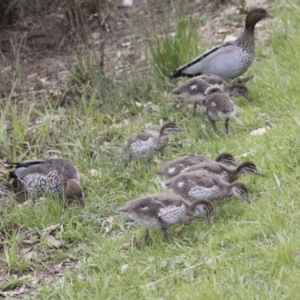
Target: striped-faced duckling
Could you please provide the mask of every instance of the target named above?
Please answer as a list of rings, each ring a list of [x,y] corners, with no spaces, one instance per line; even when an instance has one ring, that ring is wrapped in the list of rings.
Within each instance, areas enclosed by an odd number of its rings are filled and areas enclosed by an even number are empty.
[[[160,171],[156,172],[159,175],[165,178],[165,179],[169,179],[179,174],[185,170],[187,168],[203,162],[211,162],[211,160],[203,155],[195,155],[191,154],[183,157],[180,157],[172,161],[168,162],[162,167]],[[228,165],[232,165],[237,166],[237,163],[232,155],[228,153],[221,153],[214,161],[219,162]]]
[[[217,176],[204,170],[199,170],[201,171],[185,172],[180,174],[170,179],[165,183],[166,187],[182,197],[187,200],[193,202],[196,200],[200,200],[202,199],[209,200],[229,197],[234,195],[248,202],[250,202],[248,195],[248,191],[245,185],[241,183],[237,182],[231,184],[226,182],[222,180]]]
[[[193,115],[195,116],[196,112],[197,104],[202,102],[205,97],[210,94],[212,89],[216,91],[217,90],[220,92],[225,92],[232,96],[241,96],[249,100],[248,90],[246,86],[242,84],[236,83],[231,84],[227,82],[220,77],[216,75],[208,74],[204,74],[199,76],[194,77],[181,84],[176,88],[171,91],[174,94],[181,98],[187,98],[195,101],[193,109]]]
[[[184,130],[174,122],[168,122],[161,127],[160,132],[158,132],[151,130],[143,130],[130,136],[130,137],[125,140],[122,146],[123,158],[126,164],[131,161],[142,158],[150,158],[156,153],[163,150],[168,144],[169,140],[169,134]]]
[[[187,168],[183,171],[186,172],[190,172],[204,170],[211,173],[215,174],[223,180],[227,182],[231,183],[237,180],[241,175],[246,174],[250,174],[261,175],[261,174],[254,163],[252,162],[245,162],[241,164],[235,169],[231,169],[229,168],[225,165],[221,163],[215,162],[203,162]]]
[[[230,97],[228,93],[222,92],[214,92],[204,98],[201,104],[201,111],[204,117],[211,122],[215,131],[217,131],[217,127],[215,123],[218,121],[225,120],[225,133],[229,133],[229,122],[230,118],[236,114],[236,108],[234,103]]]
[[[168,227],[178,222],[189,222],[199,216],[203,216],[209,224],[212,216],[213,208],[210,202],[205,200],[198,200],[191,203],[174,194],[156,194],[152,195],[148,195],[128,202],[118,210],[141,225],[147,227],[142,240],[141,245],[142,249],[150,232],[148,228],[162,230],[165,237],[169,242],[167,230]]]

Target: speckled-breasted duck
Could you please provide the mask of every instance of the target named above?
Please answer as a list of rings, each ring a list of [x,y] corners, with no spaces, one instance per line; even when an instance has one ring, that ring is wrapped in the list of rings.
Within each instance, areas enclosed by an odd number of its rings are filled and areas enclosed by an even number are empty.
[[[212,124],[214,129],[217,131],[217,127],[215,123],[216,122],[221,120],[225,120],[225,133],[228,133],[229,129],[229,122],[230,118],[236,114],[236,108],[233,102],[228,93],[222,92],[214,92],[207,96],[202,100],[201,105],[201,111],[204,117],[209,120]]]
[[[249,100],[248,90],[245,85],[236,83],[232,84],[228,83],[220,77],[216,75],[208,74],[205,74],[191,78],[174,89],[171,92],[181,98],[187,98],[195,101],[193,109],[193,115],[195,116],[197,104],[201,102],[206,96],[212,93],[212,89],[214,91],[225,92],[232,96],[241,96]]]
[[[163,166],[160,171],[156,172],[159,175],[165,178],[165,179],[169,179],[177,175],[183,171],[187,168],[200,163],[207,162],[211,162],[211,160],[203,155],[195,155],[191,154],[183,157],[180,157],[163,165]],[[223,163],[224,164],[237,166],[237,163],[232,155],[228,153],[222,153],[214,160],[217,162]]]
[[[227,81],[243,74],[251,64],[255,55],[255,44],[254,33],[255,25],[261,20],[265,18],[274,18],[264,8],[256,8],[249,11],[246,18],[244,31],[240,37],[234,41],[226,42],[214,48],[207,51],[203,54],[181,67],[174,71],[171,77],[174,78],[182,76],[186,76],[191,77],[203,74],[215,74]]]
[[[165,237],[169,240],[167,232],[168,227],[178,222],[188,222],[199,216],[205,217],[208,224],[210,222],[213,210],[211,203],[205,200],[200,200],[190,203],[179,196],[174,194],[156,194],[152,195],[148,195],[128,202],[118,210],[141,225],[147,227],[142,242],[142,246],[143,246],[147,237],[149,232],[148,228],[157,229],[162,230]]]
[[[150,158],[158,151],[162,151],[168,144],[169,140],[168,136],[172,133],[184,130],[173,122],[168,122],[161,127],[160,132],[158,132],[151,130],[143,130],[130,136],[130,137],[125,140],[122,146],[123,158],[126,163],[130,161],[142,158]]]
[[[250,202],[248,195],[248,191],[245,185],[241,183],[237,182],[230,184],[222,180],[218,176],[203,170],[199,170],[201,171],[185,172],[180,174],[170,179],[165,183],[166,187],[182,197],[187,200],[192,202],[196,200],[200,200],[202,199],[209,200],[228,197],[234,195],[248,202]]]
[[[235,169],[231,169],[229,168],[225,165],[221,163],[215,162],[203,162],[187,168],[182,172],[190,172],[204,170],[214,174],[221,178],[223,180],[231,183],[237,180],[241,175],[246,174],[250,174],[261,175],[261,174],[254,163],[252,162],[245,162],[241,164]]]
[[[71,162],[64,159],[54,158],[45,158],[43,159],[39,159],[15,163],[15,170],[9,173],[9,177],[13,178],[25,188],[29,196],[34,199],[42,196],[46,193],[48,193],[52,196],[72,198],[77,200],[84,206],[85,202],[82,188],[80,184],[80,175],[76,167]]]

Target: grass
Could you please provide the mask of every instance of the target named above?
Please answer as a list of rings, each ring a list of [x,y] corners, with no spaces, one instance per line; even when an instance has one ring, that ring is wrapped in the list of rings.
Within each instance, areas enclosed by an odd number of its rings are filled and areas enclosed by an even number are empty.
[[[0,283],[0,292],[13,298],[12,292],[22,287],[35,290],[35,295],[28,295],[27,299],[220,299],[296,299],[299,291],[300,259],[300,240],[298,228],[300,210],[299,193],[299,145],[300,123],[298,50],[300,46],[300,12],[294,0],[285,4],[278,0],[273,13],[277,18],[267,26],[271,29],[270,53],[264,56],[258,44],[258,57],[250,70],[256,78],[248,84],[251,100],[235,99],[240,108],[238,115],[231,123],[231,132],[228,136],[213,131],[211,125],[199,117],[191,119],[191,110],[184,103],[177,107],[166,101],[165,95],[177,82],[161,79],[160,72],[148,73],[142,80],[137,72],[105,96],[104,104],[94,80],[86,83],[88,94],[77,95],[68,106],[56,108],[49,96],[45,95],[43,107],[33,104],[24,96],[21,107],[9,99],[4,103],[0,114],[1,142],[1,155],[12,161],[54,155],[72,160],[83,174],[82,181],[88,203],[83,210],[78,203],[46,199],[22,206],[14,205],[8,209],[2,209],[0,222],[1,250],[0,268],[6,277]],[[160,232],[151,231],[148,246],[142,251],[136,246],[145,230],[117,215],[116,208],[125,202],[139,196],[162,191],[155,172],[163,163],[187,153],[201,153],[213,158],[225,151],[232,153],[238,161],[253,160],[262,173],[262,177],[246,176],[241,179],[250,189],[251,206],[233,197],[230,201],[216,203],[213,224],[206,226],[201,218],[176,231],[180,226],[175,226],[168,231],[173,242],[167,243]],[[186,130],[171,137],[171,143],[153,163],[146,165],[142,162],[135,162],[124,169],[118,150],[119,143],[130,134],[148,126],[157,130],[166,119],[174,120]],[[56,224],[60,225],[52,234],[62,245],[56,248],[47,238],[47,228]],[[267,120],[273,127],[262,136],[249,136],[252,130],[265,126]],[[136,105],[137,101],[143,103],[150,101],[159,106],[159,110],[147,110]],[[79,69],[78,78],[84,78]],[[93,177],[91,170],[98,171]]]

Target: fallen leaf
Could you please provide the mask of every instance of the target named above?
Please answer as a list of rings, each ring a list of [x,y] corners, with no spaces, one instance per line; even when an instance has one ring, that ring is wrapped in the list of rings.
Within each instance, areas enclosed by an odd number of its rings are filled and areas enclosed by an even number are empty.
[[[113,224],[114,220],[115,219],[111,216],[106,219],[106,220],[110,225]]]
[[[130,265],[127,264],[125,264],[121,266],[121,273],[124,273],[128,267]]]
[[[47,235],[46,238],[46,239],[48,242],[49,243],[54,247],[57,249],[61,247],[62,245],[61,241],[60,241],[56,239],[51,235]]]
[[[122,2],[123,6],[129,7],[133,5],[133,0],[123,0]]]
[[[38,256],[36,251],[30,251],[28,252],[23,254],[23,257],[25,261],[29,261],[34,257],[38,257]]]
[[[157,112],[160,110],[159,106],[154,104],[150,101],[149,101],[143,106],[147,109],[150,109]]]
[[[22,241],[22,243],[24,243],[29,245],[36,244],[39,240],[39,236],[33,236],[30,238]]]
[[[91,38],[94,40],[99,40],[100,38],[100,32],[94,32],[92,33],[91,34]]]
[[[20,251],[20,253],[25,254],[32,250],[34,248],[32,247],[24,247],[26,248],[22,248]]]
[[[154,104],[150,101],[147,101],[149,102],[143,104],[139,102],[136,101],[135,104],[138,108],[143,107],[148,111],[150,110],[157,111],[155,112],[159,111],[159,106],[158,106]]]
[[[1,72],[2,73],[4,73],[11,70],[12,68],[12,66],[7,66],[9,67],[5,67]]]
[[[61,115],[57,114],[56,114],[49,116],[47,115],[43,117],[39,118],[38,117],[35,121],[35,125],[37,125],[44,124],[44,123],[49,121],[53,122],[57,122],[60,121],[61,117]]]
[[[77,278],[79,281],[83,281],[87,278],[83,276],[84,275],[79,274],[78,273]]]
[[[97,177],[99,176],[99,172],[97,170],[93,169],[90,169],[92,170],[88,170],[90,171],[88,172],[90,177],[92,178]]]
[[[139,108],[142,107],[143,104],[139,102],[135,101],[135,105]]]
[[[125,42],[121,43],[122,48],[123,47],[127,47],[128,49],[131,45],[131,42]]]
[[[24,207],[28,205],[30,203],[32,203],[31,200],[28,200],[20,204],[18,204],[18,207]]]
[[[3,163],[0,163],[0,173],[4,175],[7,175],[9,172],[9,166]]]
[[[40,278],[37,276],[32,276],[32,279],[31,277],[30,281],[32,285],[36,285],[40,282]]]
[[[26,287],[23,286],[18,289],[14,289],[13,291],[4,292],[0,293],[3,295],[12,296],[17,296],[22,294],[26,292],[27,291],[29,290],[24,288]]]
[[[18,278],[23,281],[27,281],[34,285],[36,285],[40,280],[40,278],[36,276],[34,276],[30,274],[27,274]]]
[[[55,268],[53,268],[55,273],[60,273],[62,271],[63,267],[63,265],[65,261],[63,261],[58,264],[53,267]]]
[[[53,224],[55,225],[51,225],[45,228],[43,232],[45,236],[46,235],[49,235],[54,231],[62,225],[60,224]]]
[[[48,83],[49,83],[47,80],[47,78],[42,78],[38,76],[37,79],[43,86],[47,84]]]
[[[259,128],[250,132],[250,134],[251,136],[262,135],[268,130],[266,129],[270,129],[270,127],[262,127],[264,128]]]
[[[27,79],[29,81],[36,81],[38,76],[38,73],[34,73],[29,75],[28,74]]]

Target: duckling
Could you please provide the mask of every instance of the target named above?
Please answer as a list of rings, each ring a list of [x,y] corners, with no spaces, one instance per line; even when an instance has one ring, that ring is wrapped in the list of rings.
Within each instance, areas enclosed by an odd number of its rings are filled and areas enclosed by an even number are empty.
[[[9,196],[14,193],[14,189],[13,185],[9,182],[5,181],[1,181],[0,184],[0,198],[4,198]]]
[[[122,146],[123,158],[126,164],[130,161],[142,158],[150,158],[158,151],[162,151],[168,144],[169,140],[168,136],[172,133],[184,130],[173,122],[168,122],[162,126],[159,133],[155,131],[151,130],[143,130],[130,136],[130,137],[126,139]]]
[[[14,190],[13,185],[6,181],[1,181],[0,184],[0,209],[2,209],[10,207],[11,203],[10,198],[10,196],[14,194]]]
[[[222,180],[216,175],[203,170],[199,170],[201,171],[185,172],[180,174],[170,179],[165,183],[166,187],[182,197],[187,200],[192,202],[196,200],[203,200],[201,199],[209,200],[228,197],[234,195],[248,202],[250,202],[247,188],[244,184],[236,182],[230,184]]]
[[[15,184],[17,186],[22,185],[30,197],[34,199],[43,196],[46,192],[53,196],[63,197],[64,194],[68,198],[72,198],[80,202],[83,207],[85,204],[84,196],[82,188],[80,184],[80,175],[76,167],[68,160],[57,158],[44,158],[40,159],[32,160],[12,164],[15,165],[15,170],[9,173],[9,177],[17,181]]]
[[[237,96],[242,96],[249,100],[248,90],[246,86],[242,84],[234,83],[236,84],[230,84],[228,83],[220,77],[216,75],[208,74],[204,74],[190,79],[185,82],[181,84],[176,88],[170,91],[181,98],[189,98],[195,101],[193,109],[193,114],[195,117],[198,102],[201,102],[208,95],[212,93],[211,90],[216,90],[220,92],[225,92],[232,96],[236,95]]]
[[[182,172],[187,168],[194,165],[204,162],[210,162],[212,161],[203,155],[195,155],[191,154],[186,156],[178,158],[165,164],[160,171],[156,172],[159,175],[165,178],[165,179],[169,179],[177,175]],[[227,153],[221,153],[214,161],[219,162],[225,164],[232,165],[236,166],[237,164],[234,158],[231,154]]]
[[[221,163],[215,162],[203,162],[190,167],[188,167],[182,172],[190,172],[204,170],[211,173],[215,174],[223,180],[227,182],[231,183],[237,180],[241,175],[246,174],[250,174],[261,175],[261,174],[253,162],[245,162],[241,164],[235,169],[229,169],[228,167]]]
[[[256,8],[249,11],[246,18],[244,31],[240,37],[234,41],[226,42],[208,51],[181,67],[175,70],[171,76],[171,78],[176,78],[182,76],[192,77],[203,74],[213,74],[221,77],[227,81],[243,74],[249,67],[253,61],[255,54],[255,44],[254,33],[255,25],[261,20],[265,18],[272,18],[274,17],[262,8]]]
[[[228,133],[229,129],[229,122],[230,118],[236,114],[236,109],[234,103],[231,99],[228,93],[222,92],[214,92],[204,98],[201,104],[201,111],[204,117],[212,123],[214,130],[218,131],[215,122],[225,119],[225,133]]]
[[[177,222],[187,222],[194,219],[200,215],[206,218],[207,225],[210,221],[212,216],[213,208],[210,202],[205,200],[198,200],[191,203],[174,194],[156,194],[152,195],[148,195],[128,202],[118,210],[123,213],[140,224],[147,227],[142,240],[141,245],[143,248],[149,233],[149,228],[156,229],[161,229],[165,238],[169,241],[169,237],[166,229]]]
[[[17,203],[22,203],[26,201],[26,198],[23,192],[16,187],[14,185],[7,181],[1,181],[0,184],[0,208],[10,207],[12,204],[11,200],[13,197],[15,201],[16,200]]]

